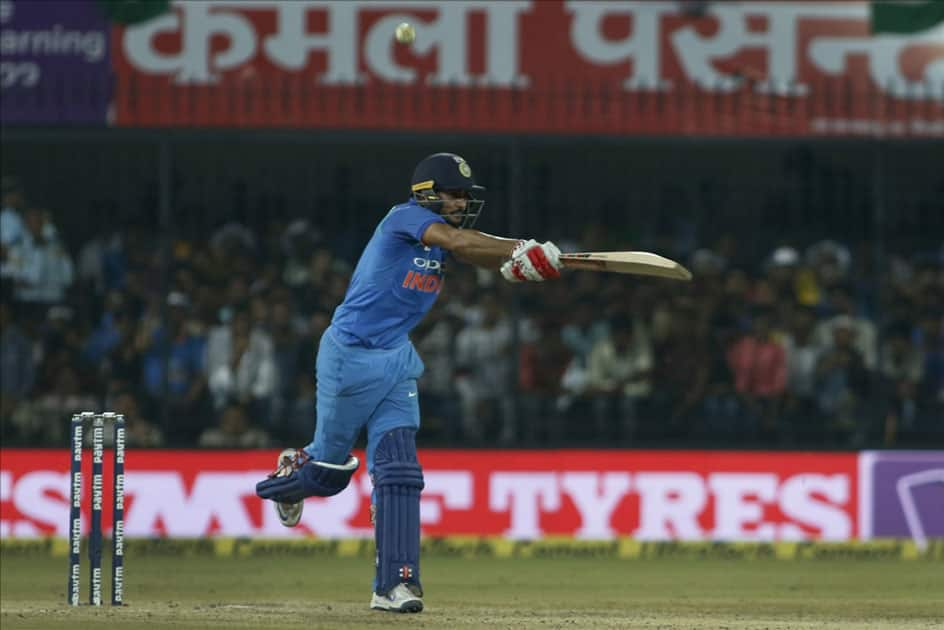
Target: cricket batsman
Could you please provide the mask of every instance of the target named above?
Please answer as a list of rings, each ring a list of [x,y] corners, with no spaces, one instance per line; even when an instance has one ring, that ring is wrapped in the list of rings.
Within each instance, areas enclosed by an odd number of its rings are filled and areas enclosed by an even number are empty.
[[[379,223],[359,259],[344,299],[320,341],[317,357],[317,395],[316,424],[312,442],[302,449],[285,449],[279,456],[276,471],[256,486],[257,495],[273,501],[281,523],[290,527],[299,523],[305,497],[334,495],[345,489],[361,462],[350,452],[361,430],[367,428],[367,467],[373,483],[371,513],[375,530],[376,566],[371,608],[399,612],[420,612],[423,608],[419,561],[420,528],[419,507],[424,481],[414,439],[420,423],[417,381],[425,368],[408,335],[430,309],[441,291],[447,256],[488,269],[498,269],[508,282],[541,281],[560,277],[560,250],[552,243],[494,237],[473,229],[485,203],[468,162],[453,153],[438,153],[422,159],[413,172],[410,200],[393,207]]]

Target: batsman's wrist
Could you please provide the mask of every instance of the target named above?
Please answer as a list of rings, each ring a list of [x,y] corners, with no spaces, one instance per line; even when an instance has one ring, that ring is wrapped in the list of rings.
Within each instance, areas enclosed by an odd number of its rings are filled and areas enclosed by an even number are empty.
[[[504,279],[513,283],[518,283],[523,281],[526,279],[515,274],[514,260],[508,260],[501,265],[500,272]]]

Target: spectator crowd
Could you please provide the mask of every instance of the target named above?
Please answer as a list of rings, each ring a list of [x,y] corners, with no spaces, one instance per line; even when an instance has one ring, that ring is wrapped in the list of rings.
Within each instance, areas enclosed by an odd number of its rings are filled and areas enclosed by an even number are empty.
[[[496,274],[448,262],[441,298],[412,336],[427,369],[420,385],[422,444],[460,446],[747,446],[849,448],[944,443],[944,249],[921,257],[888,250],[879,266],[871,254],[828,239],[807,245],[780,242],[764,260],[742,263],[733,236],[692,251],[667,253],[686,262],[695,275],[692,284],[582,272],[543,285],[508,285]],[[70,414],[84,410],[112,410],[126,415],[131,446],[253,447],[302,445],[314,428],[316,347],[336,305],[342,300],[354,265],[332,248],[332,238],[305,219],[248,226],[232,221],[200,240],[167,240],[130,225],[114,225],[84,243],[66,243],[50,210],[32,203],[14,178],[4,177],[0,233],[2,398],[0,420],[3,444],[64,445]],[[577,239],[559,242],[565,250],[605,249],[596,228]]]

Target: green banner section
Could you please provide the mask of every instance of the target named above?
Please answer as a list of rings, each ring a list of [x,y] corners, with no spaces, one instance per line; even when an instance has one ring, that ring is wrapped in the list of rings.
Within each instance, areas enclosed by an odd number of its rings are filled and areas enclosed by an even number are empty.
[[[927,560],[944,561],[944,539],[933,540],[923,552],[910,540],[889,540],[837,542],[783,542],[761,543],[711,542],[645,542],[627,538],[605,541],[588,541],[569,538],[548,538],[532,541],[517,541],[500,538],[455,536],[422,539],[422,554],[435,557],[482,558],[510,559],[521,558],[615,558],[629,560],[658,559],[777,560]],[[374,558],[374,544],[372,539],[346,539],[342,540],[306,538],[292,539],[221,538],[195,539],[126,539],[124,555],[133,557],[164,556],[178,557],[191,556],[230,558],[235,557],[333,557]],[[69,541],[58,538],[38,539],[5,539],[0,542],[0,555],[67,557]]]
[[[130,25],[146,21],[170,11],[170,0],[97,0],[106,17],[111,21],[116,23]]]
[[[927,0],[919,1],[893,0],[873,0],[871,4],[871,18],[872,32],[876,34],[885,33],[906,35],[919,33],[933,28],[944,21],[944,0]]]

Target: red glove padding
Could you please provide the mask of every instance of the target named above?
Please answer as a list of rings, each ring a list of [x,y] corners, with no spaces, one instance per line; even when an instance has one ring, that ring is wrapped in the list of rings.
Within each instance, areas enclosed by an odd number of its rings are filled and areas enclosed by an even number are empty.
[[[559,259],[560,251],[555,244],[549,241],[541,244],[531,241],[520,241],[513,252],[511,259],[502,265],[501,272],[504,278],[512,282],[531,281],[541,282],[547,279],[555,279],[560,277],[560,271],[562,264]]]

